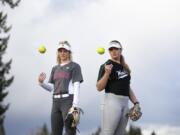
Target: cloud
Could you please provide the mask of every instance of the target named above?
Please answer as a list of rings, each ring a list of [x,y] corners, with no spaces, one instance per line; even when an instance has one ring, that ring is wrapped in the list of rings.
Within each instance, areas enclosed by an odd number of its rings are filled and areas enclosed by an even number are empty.
[[[9,11],[9,23],[13,23],[13,28],[11,31],[11,37],[6,55],[6,59],[13,58],[12,70],[11,71],[15,78],[14,82],[9,89],[10,92],[6,101],[11,103],[10,109],[7,113],[7,125],[14,119],[26,116],[33,119],[37,119],[42,116],[41,120],[49,117],[52,99],[51,94],[38,86],[37,79],[38,74],[42,71],[46,72],[48,77],[52,67],[56,62],[56,48],[59,41],[64,39],[69,41],[72,46],[73,52],[73,59],[81,65],[84,78],[84,82],[81,86],[81,92],[80,103],[85,112],[87,112],[82,120],[84,130],[89,130],[86,128],[95,129],[99,124],[100,109],[99,109],[102,93],[98,93],[95,86],[99,67],[109,57],[107,49],[105,55],[98,55],[95,49],[99,46],[106,46],[110,40],[115,39],[120,40],[124,48],[123,53],[132,70],[132,87],[140,100],[143,112],[143,118],[138,122],[151,123],[164,123],[179,124],[179,117],[180,109],[175,105],[180,102],[178,96],[180,87],[179,83],[180,79],[179,74],[180,61],[179,57],[180,51],[178,35],[179,34],[180,20],[178,17],[179,10],[176,6],[180,3],[174,0],[170,1],[154,0],[146,2],[141,0],[135,1],[128,0],[124,1],[115,0],[91,1],[60,1],[40,0],[42,1],[22,1],[19,7],[13,11]],[[43,55],[38,53],[37,49],[43,43],[47,49],[47,53]],[[86,122],[91,119],[92,123]]]
[[[83,8],[87,6],[93,2],[96,2],[100,0],[65,0],[67,1],[61,0],[55,0],[53,1],[49,4],[49,8],[52,9],[53,9],[53,11],[59,12],[61,15],[61,13],[65,13],[66,14],[67,12],[71,12],[77,9],[78,8]]]

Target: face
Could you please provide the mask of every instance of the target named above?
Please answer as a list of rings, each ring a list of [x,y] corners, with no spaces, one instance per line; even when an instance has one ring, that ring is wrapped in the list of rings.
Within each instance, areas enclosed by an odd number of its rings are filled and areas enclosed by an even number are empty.
[[[113,47],[109,49],[109,52],[112,59],[118,60],[120,57],[122,50],[118,48]]]
[[[62,48],[58,50],[58,54],[60,59],[63,61],[70,60],[70,52],[67,50]]]

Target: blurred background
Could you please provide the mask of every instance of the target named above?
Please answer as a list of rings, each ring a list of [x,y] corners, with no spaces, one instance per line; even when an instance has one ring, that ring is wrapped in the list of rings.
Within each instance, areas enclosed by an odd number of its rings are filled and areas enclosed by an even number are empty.
[[[5,114],[4,126],[7,135],[32,135],[45,124],[50,131],[50,118],[52,99],[52,93],[46,91],[38,85],[37,78],[40,72],[45,72],[48,80],[51,69],[56,63],[56,51],[59,41],[68,40],[72,47],[73,55],[73,60],[81,65],[84,81],[81,86],[80,100],[80,104],[85,113],[81,118],[79,127],[80,131],[79,135],[89,135],[97,130],[100,125],[100,105],[103,92],[98,92],[95,86],[100,65],[104,63],[109,57],[107,49],[107,44],[112,40],[118,40],[122,43],[123,49],[123,54],[132,71],[131,86],[139,100],[143,113],[143,118],[136,122],[129,121],[128,128],[131,124],[140,127],[143,135],[149,135],[154,131],[159,135],[176,135],[180,133],[180,97],[180,40],[180,18],[178,14],[180,13],[180,2],[177,0],[125,0],[37,0],[21,0],[18,6],[12,9],[6,4],[0,6],[2,11],[8,14],[7,25],[12,25],[8,47],[3,57],[3,61],[8,61],[12,59],[10,75],[15,76],[12,84],[6,89],[9,93],[2,103],[7,104],[11,104]],[[103,47],[107,50],[104,55],[99,55],[96,51],[97,47]],[[45,45],[47,50],[45,54],[40,54],[37,48],[41,45]]]

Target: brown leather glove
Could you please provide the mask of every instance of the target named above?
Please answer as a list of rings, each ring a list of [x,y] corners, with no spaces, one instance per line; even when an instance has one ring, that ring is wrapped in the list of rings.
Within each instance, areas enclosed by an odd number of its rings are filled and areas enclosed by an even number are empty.
[[[77,107],[72,107],[70,108],[65,121],[65,125],[66,123],[68,127],[69,126],[73,128],[74,128],[79,124],[80,118],[80,113],[83,113],[82,109]]]
[[[133,121],[136,121],[140,119],[142,115],[141,109],[139,105],[139,103],[137,104],[135,104],[130,110],[128,114],[127,114],[129,118]]]

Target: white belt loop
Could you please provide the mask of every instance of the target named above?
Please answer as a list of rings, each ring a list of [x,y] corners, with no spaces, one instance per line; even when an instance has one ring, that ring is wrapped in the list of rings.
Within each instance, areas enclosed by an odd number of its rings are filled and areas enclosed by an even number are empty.
[[[69,94],[60,94],[56,95],[53,95],[53,98],[60,98],[69,97]]]

